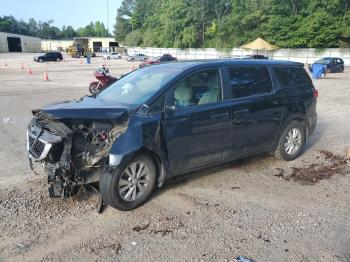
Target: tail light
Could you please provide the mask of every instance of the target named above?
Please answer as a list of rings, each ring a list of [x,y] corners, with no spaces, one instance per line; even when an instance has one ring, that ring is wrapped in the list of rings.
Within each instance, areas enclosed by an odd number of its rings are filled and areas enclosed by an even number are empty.
[[[318,97],[319,94],[317,89],[314,89],[313,91],[313,95],[315,98],[319,98]]]

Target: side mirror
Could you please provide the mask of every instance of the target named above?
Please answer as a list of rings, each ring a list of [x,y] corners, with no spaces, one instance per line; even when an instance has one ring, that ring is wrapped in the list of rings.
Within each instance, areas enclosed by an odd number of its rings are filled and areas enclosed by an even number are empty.
[[[150,107],[148,105],[144,104],[139,108],[138,112],[139,112],[143,115],[148,115]]]

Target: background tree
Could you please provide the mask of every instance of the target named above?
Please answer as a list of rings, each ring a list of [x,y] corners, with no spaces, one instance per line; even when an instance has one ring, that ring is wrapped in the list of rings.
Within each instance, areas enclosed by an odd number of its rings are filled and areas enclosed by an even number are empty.
[[[141,46],[175,47],[213,47],[217,48],[236,47],[258,37],[262,37],[274,44],[281,47],[291,47],[295,48],[310,47],[322,48],[327,47],[345,47],[350,45],[350,0],[165,0],[161,1],[149,0],[123,0],[121,6],[117,12],[116,23],[114,32],[117,40],[123,42],[128,34],[135,30],[138,30],[137,36],[142,35],[142,40],[138,41]]]
[[[0,31],[3,32],[21,34],[49,39],[70,39],[75,36],[98,37],[111,36],[106,28],[102,22],[98,21],[94,23],[92,21],[89,25],[80,28],[76,30],[71,26],[64,26],[60,29],[57,27],[53,26],[54,20],[44,21],[37,21],[32,18],[27,22],[21,20],[17,20],[12,16],[0,16]]]

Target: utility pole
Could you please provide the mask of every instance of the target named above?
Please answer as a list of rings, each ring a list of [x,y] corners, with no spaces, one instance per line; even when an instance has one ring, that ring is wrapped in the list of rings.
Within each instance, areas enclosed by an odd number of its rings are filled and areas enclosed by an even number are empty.
[[[106,38],[108,36],[109,30],[109,2],[110,1],[106,0],[107,14],[107,27]]]

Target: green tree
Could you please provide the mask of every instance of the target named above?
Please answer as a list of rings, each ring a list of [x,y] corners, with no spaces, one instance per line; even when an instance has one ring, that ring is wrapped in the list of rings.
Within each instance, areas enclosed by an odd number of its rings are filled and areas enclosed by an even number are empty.
[[[142,44],[142,39],[143,39],[141,31],[137,30],[131,32],[126,36],[125,40],[125,44],[129,46],[138,46]]]

